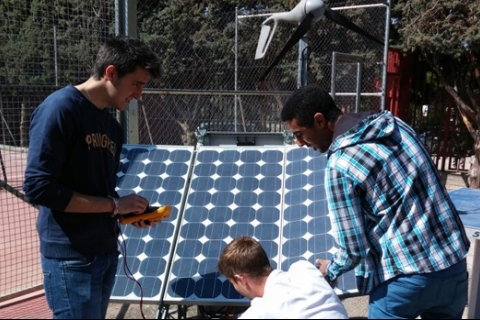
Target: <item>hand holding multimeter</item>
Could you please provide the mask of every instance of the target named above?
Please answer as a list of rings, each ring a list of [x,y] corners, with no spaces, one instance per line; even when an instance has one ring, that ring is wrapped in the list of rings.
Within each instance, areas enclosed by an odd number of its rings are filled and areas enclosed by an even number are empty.
[[[147,207],[144,213],[140,214],[136,214],[132,213],[123,215],[119,215],[119,219],[120,223],[125,225],[134,223],[143,220],[146,224],[150,224],[150,222],[156,222],[164,219],[169,217],[173,208],[169,205],[158,207]]]

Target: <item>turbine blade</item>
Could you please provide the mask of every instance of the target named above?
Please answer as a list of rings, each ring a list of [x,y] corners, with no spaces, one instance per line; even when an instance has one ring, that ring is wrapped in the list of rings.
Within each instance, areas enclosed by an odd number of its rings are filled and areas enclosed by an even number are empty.
[[[383,41],[382,41],[378,39],[361,28],[354,23],[345,16],[336,11],[331,9],[326,6],[325,5],[325,10],[324,14],[325,18],[326,18],[342,26],[366,37],[382,45],[384,45]]]
[[[259,81],[263,81],[268,74],[280,61],[285,55],[306,33],[310,29],[314,17],[312,13],[308,13],[303,20],[299,25],[284,47],[275,59],[270,65],[260,78]]]

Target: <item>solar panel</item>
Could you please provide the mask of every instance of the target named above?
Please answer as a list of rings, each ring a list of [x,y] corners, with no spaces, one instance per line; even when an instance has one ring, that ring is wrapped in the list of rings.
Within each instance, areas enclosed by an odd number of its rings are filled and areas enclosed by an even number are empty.
[[[218,258],[226,245],[234,238],[243,235],[253,236],[265,248],[274,268],[285,270],[294,262],[300,259],[306,259],[313,263],[316,258],[328,259],[335,250],[335,243],[331,230],[327,209],[324,186],[324,173],[326,162],[326,156],[310,149],[291,146],[253,147],[199,147],[192,172],[191,182],[177,241],[177,247],[173,259],[164,300],[165,303],[198,304],[248,304],[249,300],[238,294],[224,277],[220,276],[217,271]],[[338,294],[351,294],[357,291],[353,271],[339,278],[336,289]]]
[[[112,301],[139,301],[141,297],[146,302],[153,302],[158,303],[164,290],[168,266],[173,251],[180,215],[179,213],[184,199],[194,151],[194,147],[183,146],[124,145],[121,156],[120,167],[117,176],[117,191],[120,196],[136,193],[146,198],[151,206],[172,205],[172,212],[169,218],[163,220],[160,224],[153,228],[138,229],[130,225],[122,226],[122,234],[119,238],[122,246],[126,248],[125,255],[120,255],[116,280],[111,298]],[[141,287],[128,277],[131,273]]]
[[[281,249],[281,270],[287,270],[291,264],[301,259],[307,260],[314,264],[316,259],[330,259],[332,254],[336,251],[336,242],[332,232],[328,210],[324,183],[325,171],[327,160],[326,154],[317,152],[311,149],[303,147],[287,146],[285,150],[285,175],[284,204]],[[352,271],[338,278],[335,290],[339,295],[352,295],[357,293],[356,283],[354,272]]]
[[[260,242],[271,259],[272,266],[276,268],[279,262],[279,248],[283,181],[283,147],[214,147],[206,146],[197,148],[197,156],[192,172],[191,182],[177,241],[177,245],[173,260],[164,302],[179,301],[183,304],[199,302],[216,303],[249,302],[238,294],[226,279],[217,273],[217,264],[219,256],[225,246],[236,237],[244,235],[252,236]]]

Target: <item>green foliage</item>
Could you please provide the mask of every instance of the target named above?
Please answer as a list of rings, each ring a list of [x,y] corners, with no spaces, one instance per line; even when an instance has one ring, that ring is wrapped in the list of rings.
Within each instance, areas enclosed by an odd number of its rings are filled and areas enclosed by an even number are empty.
[[[435,1],[413,0],[396,0],[392,16],[399,18],[400,24],[397,29],[400,35],[399,43],[395,43],[409,52],[419,50],[426,53],[447,55],[460,59],[467,51],[478,52],[480,45],[480,2],[476,0],[441,0]]]
[[[415,53],[428,64],[439,80],[440,85],[445,87],[454,100],[459,110],[463,116],[463,120],[471,136],[475,141],[479,136],[477,132],[480,128],[480,67],[479,63],[480,55],[480,0],[440,0],[434,1],[412,0],[396,0],[392,15],[397,23],[393,24],[394,36],[391,43],[407,52]]]
[[[0,63],[0,84],[29,85],[62,85],[80,82],[88,77],[95,54],[99,46],[105,39],[113,34],[114,7],[112,2],[104,2],[96,0],[1,0],[0,5],[0,52],[3,63]]]

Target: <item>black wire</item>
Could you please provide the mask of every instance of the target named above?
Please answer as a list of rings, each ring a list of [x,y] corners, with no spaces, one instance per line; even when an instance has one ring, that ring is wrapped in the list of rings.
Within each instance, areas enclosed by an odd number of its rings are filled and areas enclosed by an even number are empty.
[[[117,221],[115,224],[115,233],[117,241],[118,244],[120,249],[120,253],[123,255],[123,268],[124,272],[128,279],[132,280],[133,281],[139,286],[140,292],[140,301],[139,306],[141,315],[143,319],[147,319],[146,318],[143,311],[143,289],[139,281],[134,278],[133,274],[128,266],[127,262],[126,247],[126,242],[123,236],[123,234],[120,227],[119,227]],[[122,239],[122,243],[120,243],[119,237],[123,238]],[[117,231],[118,229],[118,233],[117,235]]]

